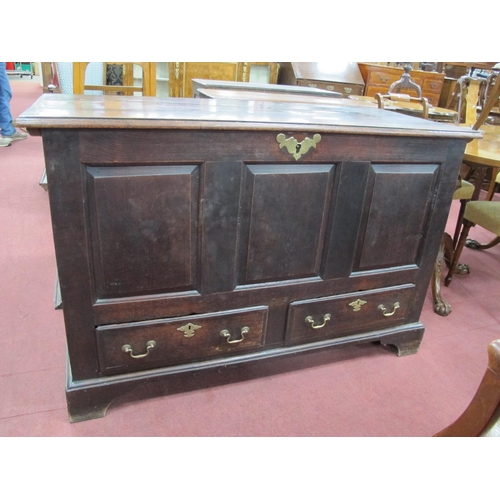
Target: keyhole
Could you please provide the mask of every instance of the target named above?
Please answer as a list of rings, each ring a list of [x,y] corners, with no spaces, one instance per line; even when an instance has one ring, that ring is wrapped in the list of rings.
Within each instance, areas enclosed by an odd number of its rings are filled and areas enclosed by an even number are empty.
[[[297,144],[296,147],[296,153],[299,153],[301,148],[301,144]]]

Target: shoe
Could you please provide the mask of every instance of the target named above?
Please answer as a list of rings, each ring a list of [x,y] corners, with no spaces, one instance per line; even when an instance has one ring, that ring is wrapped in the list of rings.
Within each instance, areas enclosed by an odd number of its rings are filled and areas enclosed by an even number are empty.
[[[26,139],[27,138],[27,134],[25,134],[17,130],[16,130],[14,134],[10,136],[1,136],[6,139],[10,139],[11,141],[22,140]]]
[[[0,147],[6,147],[11,145],[12,139],[4,137],[0,137]]]

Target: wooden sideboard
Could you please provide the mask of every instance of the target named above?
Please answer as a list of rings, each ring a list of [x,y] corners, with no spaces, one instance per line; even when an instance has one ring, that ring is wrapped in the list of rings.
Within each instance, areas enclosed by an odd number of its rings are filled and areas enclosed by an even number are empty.
[[[352,95],[363,95],[364,86],[364,82],[356,62],[340,63],[298,62],[281,62],[278,80],[279,84],[295,85],[315,88],[339,92],[345,97]]]
[[[389,90],[390,85],[400,79],[404,72],[403,68],[390,67],[377,64],[358,63],[359,68],[363,77],[365,84],[365,88],[364,95],[372,97],[379,93],[386,94]],[[416,70],[412,70],[410,74],[412,80],[420,86],[422,91],[422,97],[426,97],[431,105],[438,106],[445,76],[444,73],[431,72]],[[404,90],[403,92],[415,97],[418,96],[414,90]]]
[[[193,99],[46,94],[16,119],[16,124],[42,136],[46,162],[53,233],[67,339],[68,365],[66,393],[71,422],[104,416],[109,405],[118,398],[143,398],[225,383],[296,367],[316,353],[349,343],[374,342],[394,346],[400,356],[417,352],[425,329],[419,319],[445,225],[466,143],[481,134],[471,130],[369,108],[232,100]]]
[[[319,97],[336,98],[343,98],[341,93],[320,89],[293,85],[271,84],[265,84],[241,82],[235,82],[215,80],[197,79],[192,79],[193,93],[195,97],[200,97],[199,91],[208,89],[225,90],[232,90],[258,92],[277,94],[297,95]]]
[[[260,83],[277,84],[278,72],[279,67],[277,63],[269,62],[169,62],[169,93],[170,97],[194,97],[192,82],[193,78],[200,79],[219,80],[243,82],[247,82],[254,81]],[[255,75],[254,79],[251,75]]]

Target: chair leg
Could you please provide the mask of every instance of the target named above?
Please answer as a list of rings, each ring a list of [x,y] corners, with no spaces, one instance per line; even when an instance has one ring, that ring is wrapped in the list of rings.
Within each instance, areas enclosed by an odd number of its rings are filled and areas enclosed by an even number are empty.
[[[491,201],[495,193],[497,185],[496,180],[496,178],[500,169],[496,168],[493,168],[491,172],[491,180],[488,192],[485,199],[487,201]]]
[[[469,200],[460,200],[460,208],[453,238],[453,247],[456,247],[458,240],[463,220],[463,216],[465,211],[466,205]]]
[[[465,244],[466,247],[471,249],[478,250],[485,250],[493,247],[500,243],[500,236],[496,236],[493,240],[486,244],[481,244],[475,240],[471,239],[468,239]]]
[[[448,273],[445,279],[445,286],[447,286],[451,283],[455,268],[457,265],[459,260],[469,232],[471,227],[473,226],[473,223],[464,218],[463,223],[463,228],[459,239],[454,251],[452,260],[449,268]]]
[[[445,237],[451,238],[449,235],[445,234],[441,243],[437,258],[436,259],[431,284],[434,306],[434,312],[442,316],[447,316],[451,313],[452,309],[450,304],[444,301],[441,295],[441,285],[442,265],[444,261],[445,247]]]

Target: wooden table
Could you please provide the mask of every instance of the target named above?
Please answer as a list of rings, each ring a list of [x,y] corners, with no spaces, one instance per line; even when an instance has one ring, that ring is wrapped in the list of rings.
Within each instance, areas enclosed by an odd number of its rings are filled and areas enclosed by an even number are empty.
[[[494,179],[500,170],[500,126],[496,125],[483,124],[479,129],[483,134],[483,138],[471,141],[467,146],[464,154],[463,163],[471,167],[475,168],[475,175],[473,181],[475,188],[471,200],[478,200],[488,169],[492,169],[492,179]],[[451,282],[453,274],[460,272],[460,273],[465,274],[469,272],[468,266],[464,264],[457,264],[453,271],[451,266],[445,279],[445,285],[448,286]],[[489,191],[494,190],[494,183],[491,183]],[[454,252],[457,241],[453,241],[453,252]],[[453,255],[448,259],[453,263]]]
[[[495,125],[483,124],[480,129],[483,134],[483,138],[474,140],[469,143],[464,154],[464,163],[477,169],[477,174],[475,183],[476,187],[473,199],[478,199],[481,188],[488,168],[493,168],[492,175],[496,176],[500,167],[500,125]],[[489,188],[492,190],[494,186]],[[488,191],[488,195],[492,194]]]

